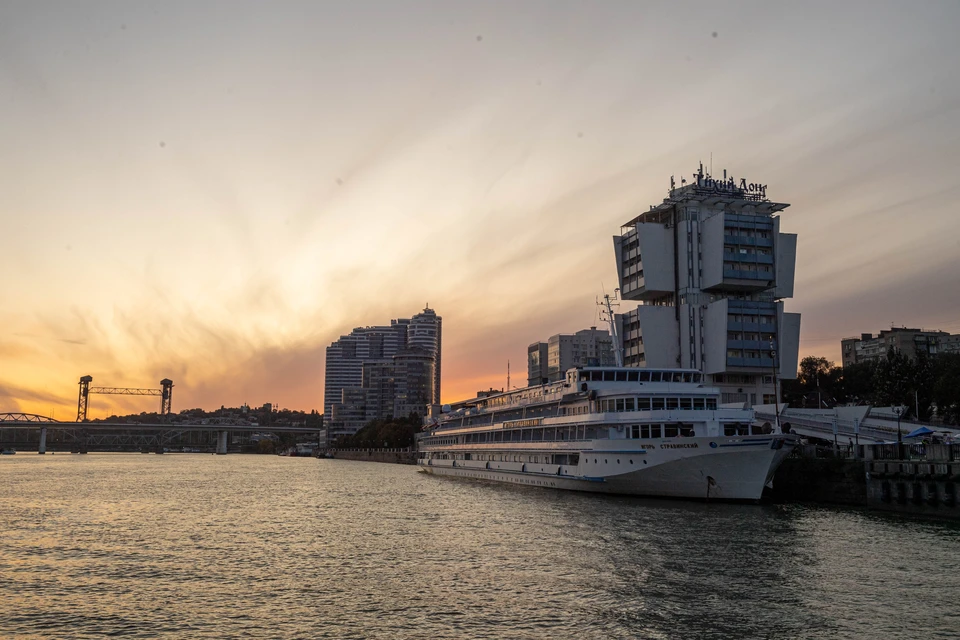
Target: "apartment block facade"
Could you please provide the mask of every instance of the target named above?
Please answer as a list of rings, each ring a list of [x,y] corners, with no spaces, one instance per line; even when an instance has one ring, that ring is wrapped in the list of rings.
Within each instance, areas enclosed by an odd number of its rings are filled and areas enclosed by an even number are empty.
[[[324,406],[327,442],[332,443],[341,436],[354,434],[371,420],[406,416],[412,413],[426,414],[428,406],[440,403],[441,318],[429,307],[410,319],[394,319],[389,326],[358,327],[327,347],[324,395]]]
[[[593,327],[571,334],[557,334],[551,337],[545,342],[537,342],[528,346],[528,386],[561,380],[568,369],[579,366],[611,366],[615,365],[612,337],[608,331]]]
[[[914,360],[920,352],[932,355],[939,353],[960,353],[960,334],[952,335],[947,332],[938,330],[927,330],[903,327],[893,327],[888,330],[881,330],[877,336],[865,332],[859,337],[845,338],[841,340],[841,351],[842,363],[844,367],[864,362],[878,360],[886,357],[887,353],[891,348]]]
[[[711,384],[720,388],[724,403],[771,404],[776,396],[775,378],[796,378],[799,350],[800,315],[784,311],[784,300],[793,296],[797,235],[780,232],[780,213],[790,205],[770,201],[766,196],[766,185],[726,177],[715,179],[703,173],[702,165],[689,184],[684,180],[678,188],[672,179],[667,199],[624,223],[614,242],[621,298],[641,303],[637,308],[616,316],[617,329],[622,341],[624,365],[633,366],[699,368]]]

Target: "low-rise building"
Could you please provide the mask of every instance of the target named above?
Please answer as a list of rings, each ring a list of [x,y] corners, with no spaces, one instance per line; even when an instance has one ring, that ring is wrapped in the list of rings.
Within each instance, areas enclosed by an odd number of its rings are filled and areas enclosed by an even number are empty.
[[[960,353],[960,334],[952,335],[944,331],[901,327],[892,327],[888,330],[882,330],[875,336],[870,333],[864,333],[859,336],[841,339],[841,348],[842,366],[883,359],[891,348],[914,360],[920,352],[932,355],[944,352]]]
[[[608,331],[593,327],[571,334],[556,334],[544,342],[533,343],[528,348],[528,386],[561,380],[568,369],[579,366],[612,366],[616,364],[614,355],[612,338]]]

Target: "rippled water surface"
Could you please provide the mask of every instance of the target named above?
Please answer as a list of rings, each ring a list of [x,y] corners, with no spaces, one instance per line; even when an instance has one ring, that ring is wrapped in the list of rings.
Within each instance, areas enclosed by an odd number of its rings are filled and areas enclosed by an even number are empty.
[[[960,527],[852,511],[798,507],[722,505],[618,498],[426,476],[410,466],[266,456],[154,455],[19,455],[0,458],[0,637],[413,638],[905,638],[960,637]]]

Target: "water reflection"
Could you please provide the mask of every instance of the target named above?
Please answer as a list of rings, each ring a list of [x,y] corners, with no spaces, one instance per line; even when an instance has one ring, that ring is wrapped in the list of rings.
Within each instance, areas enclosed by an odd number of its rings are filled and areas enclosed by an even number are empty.
[[[600,496],[426,476],[409,467],[326,460],[248,456],[90,455],[4,460],[0,467],[4,495],[0,503],[0,628],[14,635],[87,637],[110,633],[134,637],[246,637],[622,638],[815,637],[920,637],[959,627],[951,594],[960,593],[959,528],[840,510],[685,503]]]

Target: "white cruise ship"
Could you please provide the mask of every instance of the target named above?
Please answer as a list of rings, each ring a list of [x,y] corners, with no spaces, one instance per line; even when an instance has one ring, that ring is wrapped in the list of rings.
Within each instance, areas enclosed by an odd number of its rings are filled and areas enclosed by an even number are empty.
[[[796,436],[780,433],[774,425],[752,426],[753,410],[718,406],[720,390],[703,385],[703,375],[697,370],[608,367],[582,367],[567,371],[565,380],[516,390],[483,394],[474,399],[447,406],[438,418],[429,422],[419,440],[418,465],[427,473],[475,478],[562,489],[645,496],[746,501],[757,501],[778,466],[796,444]]]

